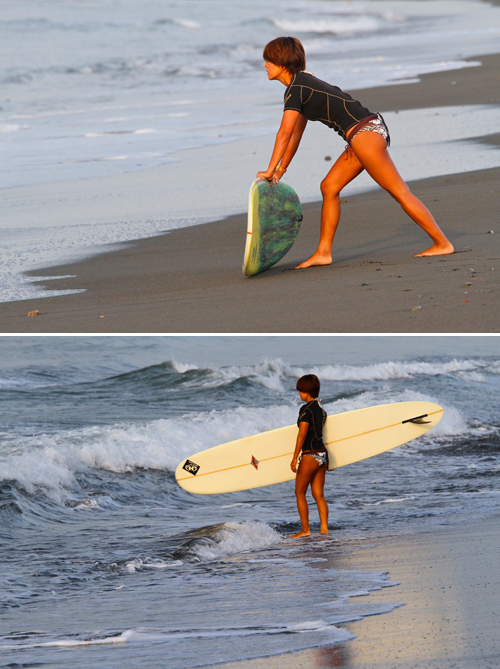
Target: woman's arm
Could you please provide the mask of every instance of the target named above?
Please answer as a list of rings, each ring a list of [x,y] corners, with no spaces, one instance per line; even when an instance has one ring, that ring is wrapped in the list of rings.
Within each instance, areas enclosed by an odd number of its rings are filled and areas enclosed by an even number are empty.
[[[291,468],[293,472],[297,473],[297,460],[300,452],[305,441],[309,426],[309,422],[299,422],[299,431],[297,437],[296,445],[294,455],[291,464]]]
[[[298,147],[307,122],[307,120],[297,111],[288,110],[284,112],[280,127],[277,134],[273,151],[270,161],[268,169],[257,173],[257,178],[261,180],[266,179],[278,182],[295,154]],[[276,169],[281,159],[281,169],[276,172]],[[286,164],[283,163],[286,157]]]
[[[300,113],[298,118],[296,121],[294,129],[284,154],[281,159],[280,164],[284,173],[291,162],[298,148],[307,124],[307,119],[302,115]]]

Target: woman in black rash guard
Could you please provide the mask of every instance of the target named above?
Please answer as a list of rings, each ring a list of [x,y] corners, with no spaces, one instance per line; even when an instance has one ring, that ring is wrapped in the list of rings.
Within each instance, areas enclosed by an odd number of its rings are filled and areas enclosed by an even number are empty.
[[[297,473],[295,491],[300,519],[302,528],[300,532],[292,536],[293,539],[310,535],[308,506],[306,498],[307,490],[310,484],[312,494],[317,504],[320,520],[320,534],[328,534],[328,507],[324,495],[324,489],[325,477],[328,466],[328,454],[323,442],[323,427],[327,416],[318,399],[320,384],[318,377],[312,374],[301,377],[297,382],[296,387],[304,404],[300,409],[297,423],[299,428],[294,455],[291,464],[292,471]]]
[[[308,120],[321,122],[333,129],[347,142],[346,151],[337,160],[321,184],[323,199],[320,239],[316,253],[295,268],[332,264],[331,248],[340,217],[340,191],[364,170],[401,205],[403,209],[432,239],[434,245],[415,256],[444,255],[454,253],[454,248],[439,227],[428,209],[411,192],[399,174],[387,150],[390,140],[388,130],[380,114],[374,114],[339,88],[317,78],[305,71],[305,53],[300,41],[292,37],[279,37],[266,45],[263,55],[269,80],[278,80],[286,86],[284,112],[268,169],[257,173],[257,178],[278,183],[296,153]]]

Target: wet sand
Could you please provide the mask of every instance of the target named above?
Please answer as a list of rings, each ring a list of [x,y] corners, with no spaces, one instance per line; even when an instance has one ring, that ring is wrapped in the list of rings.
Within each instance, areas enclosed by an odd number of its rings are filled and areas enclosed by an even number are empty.
[[[500,168],[420,180],[409,184],[412,190],[427,204],[456,248],[456,254],[439,258],[416,258],[412,255],[430,246],[426,236],[385,192],[378,190],[348,198],[343,204],[341,223],[334,247],[334,261],[331,266],[297,271],[291,269],[315,250],[319,232],[320,202],[304,205],[304,221],[297,241],[287,256],[271,270],[250,279],[242,276],[241,265],[246,235],[245,213],[213,223],[177,230],[148,239],[131,242],[86,260],[32,272],[49,289],[85,289],[80,293],[0,304],[0,332],[8,333],[230,333],[296,332],[493,333],[500,331],[498,287],[500,268],[499,184]],[[384,111],[454,104],[500,104],[500,55],[473,58],[484,65],[423,76],[421,83],[361,91],[364,105]],[[500,139],[494,133],[483,140],[495,151]],[[80,181],[74,187],[83,199],[86,185]],[[123,175],[124,184],[141,176]],[[77,214],[80,219],[86,215],[83,204]],[[73,278],[42,280],[57,275]],[[39,311],[39,316],[26,317],[31,311]],[[109,196],[119,201],[117,192]]]
[[[456,527],[383,540],[375,547],[360,543],[344,554],[345,547],[339,545],[339,553],[331,555],[330,564],[337,569],[388,570],[390,579],[401,584],[368,595],[370,602],[398,602],[406,604],[389,613],[373,616],[341,626],[356,635],[356,639],[337,645],[266,658],[217,665],[219,669],[298,669],[303,667],[322,669],[443,669],[489,669],[497,666],[500,655],[500,623],[498,612],[500,585],[498,517]]]

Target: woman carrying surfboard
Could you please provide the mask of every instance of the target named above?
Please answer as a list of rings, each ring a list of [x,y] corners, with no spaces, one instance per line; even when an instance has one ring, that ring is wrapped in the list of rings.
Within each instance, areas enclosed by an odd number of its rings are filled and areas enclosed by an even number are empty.
[[[300,409],[297,423],[299,428],[294,455],[290,467],[297,474],[295,488],[298,509],[302,528],[300,532],[291,537],[296,538],[310,535],[308,504],[306,498],[307,488],[311,485],[311,492],[317,504],[320,520],[320,534],[328,534],[328,506],[324,497],[324,489],[325,477],[328,466],[328,453],[323,441],[323,426],[326,420],[327,416],[318,399],[320,383],[316,375],[311,374],[300,377],[297,382],[296,387],[304,404]]]
[[[332,264],[331,252],[333,240],[340,218],[340,191],[364,170],[401,205],[403,209],[432,239],[433,245],[415,257],[451,254],[454,248],[439,227],[428,209],[411,192],[397,170],[387,150],[390,142],[388,129],[380,114],[374,114],[336,86],[331,85],[304,71],[306,66],[304,49],[300,41],[292,37],[279,37],[267,44],[263,53],[268,80],[277,80],[286,86],[284,110],[268,169],[257,173],[257,178],[278,183],[296,153],[308,120],[321,122],[333,129],[348,142],[345,151],[337,160],[321,184],[323,202],[319,245],[315,253],[295,268]]]

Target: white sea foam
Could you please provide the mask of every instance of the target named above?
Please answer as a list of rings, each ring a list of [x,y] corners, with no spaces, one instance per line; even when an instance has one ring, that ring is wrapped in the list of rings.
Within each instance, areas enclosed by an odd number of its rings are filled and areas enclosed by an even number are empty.
[[[500,375],[500,366],[499,362],[480,359],[455,359],[446,361],[426,362],[413,361],[409,362],[395,360],[365,365],[350,365],[340,364],[302,367],[277,359],[264,358],[261,362],[251,365],[236,365],[224,366],[195,364],[175,359],[168,362],[178,374],[183,375],[198,369],[201,374],[188,383],[205,388],[220,388],[239,379],[245,378],[278,394],[290,391],[290,380],[295,384],[295,380],[306,373],[316,373],[324,382],[356,382],[385,381],[454,375],[467,381],[487,383],[490,375],[495,376]],[[7,389],[26,389],[57,385],[59,380],[51,375],[23,374],[6,371],[0,374],[0,387]]]
[[[479,372],[473,371],[468,372],[459,372],[459,376],[468,382],[477,383],[483,383],[481,384],[487,383],[487,377],[483,374]]]
[[[340,365],[317,368],[309,373],[315,373],[326,381],[369,381],[374,380],[409,379],[419,375],[426,376],[434,376],[451,374],[456,372],[473,371],[477,369],[478,363],[471,360],[453,360],[448,362],[440,363],[416,362],[402,362],[392,361],[363,366],[348,366]],[[298,376],[307,373],[304,369],[298,367],[295,372]]]
[[[166,561],[158,558],[152,559],[145,559],[137,558],[132,560],[125,565],[125,568],[128,573],[135,573],[147,569],[156,569],[160,570],[167,569],[175,569],[175,568],[183,565],[182,560]]]
[[[500,361],[496,360],[490,363],[489,363],[485,369],[485,371],[486,371],[493,374],[500,375]]]
[[[201,29],[202,25],[198,22],[186,19],[175,19],[174,18],[173,23],[184,28],[197,30]]]
[[[247,552],[253,550],[258,550],[279,544],[283,541],[281,535],[267,524],[262,522],[248,521],[239,523],[237,522],[227,522],[215,535],[213,543],[200,543],[193,548],[193,552],[204,561],[223,559],[231,555]]]
[[[332,34],[336,35],[343,34],[348,34],[364,32],[374,32],[380,28],[382,22],[371,16],[354,16],[349,19],[321,20],[305,20],[299,21],[273,20],[273,24],[281,31],[288,34],[307,33]]]
[[[44,648],[66,648],[64,647],[74,648],[86,646],[96,646],[121,644],[129,642],[133,637],[133,631],[129,630],[115,636],[110,636],[103,638],[89,638],[83,639],[65,638],[46,641],[41,640],[26,643],[10,644],[0,644],[0,650],[4,651],[21,649]]]
[[[166,629],[144,627],[140,628],[127,630],[120,634],[96,637],[81,634],[82,639],[75,639],[70,637],[48,640],[42,638],[29,642],[24,641],[14,644],[0,644],[0,650],[4,651],[25,649],[44,648],[76,648],[88,646],[99,646],[140,643],[141,644],[162,643],[166,644],[171,643],[177,645],[184,640],[188,642],[190,639],[213,640],[234,637],[247,637],[258,636],[298,634],[305,632],[327,632],[329,643],[337,643],[356,638],[353,634],[326,621],[320,620],[293,623],[286,625],[262,625],[250,627],[239,627],[213,628],[207,627],[196,629],[174,631]],[[252,654],[251,657],[258,657],[258,654]]]
[[[174,361],[172,361],[172,365],[176,371],[180,374],[184,374],[189,371],[200,368],[196,365],[190,364]]]
[[[181,417],[158,420],[145,424],[118,424],[111,426],[99,426],[30,437],[6,438],[3,443],[3,453],[0,460],[0,480],[12,480],[29,492],[41,490],[54,499],[60,499],[77,487],[76,478],[77,473],[98,470],[121,473],[142,469],[174,471],[181,460],[198,451],[253,434],[295,423],[297,411],[296,405],[276,405],[263,408],[243,407],[222,411],[204,412]],[[329,414],[366,407],[374,404],[413,400],[436,401],[438,398],[407,390],[403,392],[387,392],[385,397],[372,391],[326,404],[325,408]],[[467,434],[470,430],[464,417],[454,408],[445,406],[444,419],[433,429],[429,448],[433,443],[432,438]]]
[[[0,134],[5,133],[18,132],[21,128],[21,126],[17,124],[6,124],[0,123]]]
[[[180,461],[194,452],[251,434],[292,423],[297,410],[287,405],[263,409],[243,408],[220,412],[215,411],[174,419],[157,420],[144,425],[124,424],[107,427],[96,427],[65,431],[28,438],[17,437],[11,442],[5,439],[3,454],[0,460],[0,480],[13,480],[30,492],[41,489],[51,496],[58,498],[67,490],[76,487],[76,473],[95,469],[121,473],[132,471],[136,468],[174,471]]]
[[[303,367],[290,364],[278,359],[266,359],[256,365],[248,366],[234,366],[221,368],[211,367],[214,375],[204,383],[216,385],[243,377],[250,377],[256,382],[271,390],[278,392],[284,392],[285,388],[283,381],[287,379],[294,379],[308,373],[313,373],[319,376],[323,381],[374,381],[398,379],[409,379],[421,376],[433,377],[442,375],[457,374],[475,374],[479,376],[464,376],[471,380],[484,379],[483,373],[500,374],[500,365],[492,364],[478,359],[452,360],[444,362],[392,361],[367,365],[327,365],[307,367]]]

